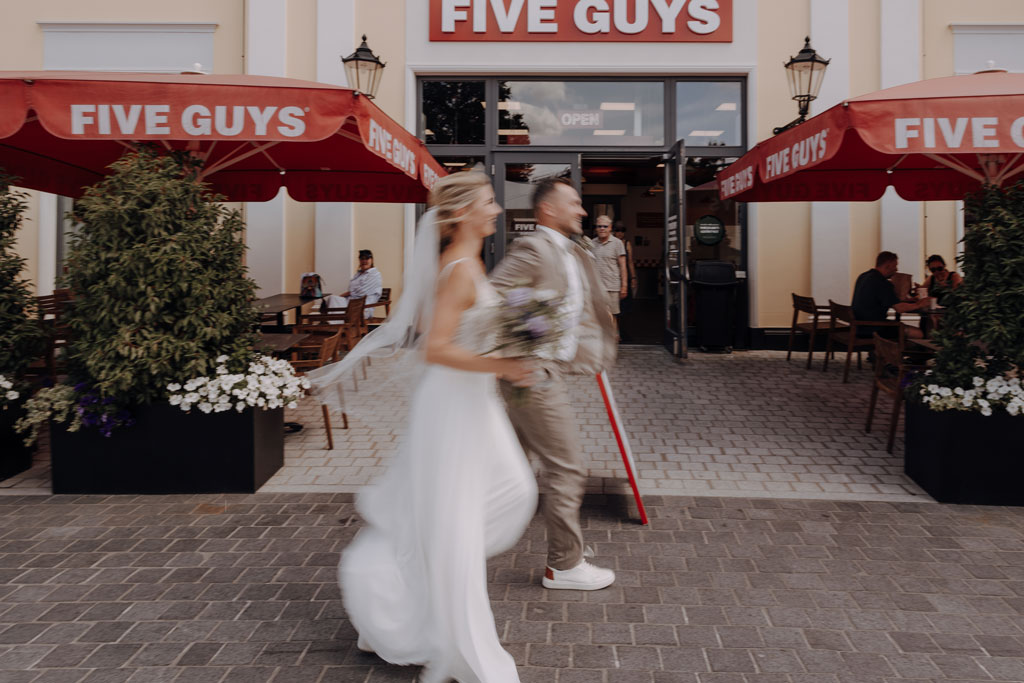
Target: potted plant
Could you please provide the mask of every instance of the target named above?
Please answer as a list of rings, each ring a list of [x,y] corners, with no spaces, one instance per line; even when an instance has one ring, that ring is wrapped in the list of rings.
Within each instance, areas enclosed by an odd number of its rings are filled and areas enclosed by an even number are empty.
[[[23,377],[30,362],[43,351],[46,336],[36,316],[36,303],[28,282],[20,277],[26,260],[14,252],[15,236],[22,222],[27,196],[12,189],[13,178],[0,173],[0,481],[30,468],[34,449],[24,443],[14,429],[14,423],[24,415],[24,403],[29,397],[31,386]]]
[[[113,173],[91,188],[75,203],[74,217],[81,227],[70,243],[67,282],[74,296],[65,315],[70,331],[67,384],[43,390],[28,404],[29,414],[21,426],[32,434],[49,420],[54,493],[167,493],[256,491],[283,463],[283,409],[301,394],[300,380],[290,370],[254,352],[256,314],[252,305],[256,286],[244,267],[243,221],[238,211],[226,209],[199,179],[199,164],[185,153],[159,154],[147,147],[128,153],[112,165]],[[188,399],[170,397],[185,386]],[[221,392],[234,400],[219,401]],[[218,393],[209,401],[215,383]]]
[[[1024,323],[1024,182],[1006,189],[989,186],[967,200],[964,254],[958,260],[965,278],[962,285],[947,295],[944,319],[935,339],[940,346],[933,368],[920,375],[908,390],[905,472],[939,502],[1010,505],[1024,504]]]

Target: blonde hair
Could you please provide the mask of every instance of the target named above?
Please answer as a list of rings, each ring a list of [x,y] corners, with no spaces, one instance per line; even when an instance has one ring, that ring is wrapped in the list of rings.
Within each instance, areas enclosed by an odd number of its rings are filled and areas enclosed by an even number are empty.
[[[490,184],[490,179],[483,173],[476,170],[456,173],[443,177],[436,182],[430,192],[428,206],[437,209],[436,223],[439,231],[439,248],[442,253],[452,243],[459,221],[458,212],[469,207],[473,203],[480,188]]]

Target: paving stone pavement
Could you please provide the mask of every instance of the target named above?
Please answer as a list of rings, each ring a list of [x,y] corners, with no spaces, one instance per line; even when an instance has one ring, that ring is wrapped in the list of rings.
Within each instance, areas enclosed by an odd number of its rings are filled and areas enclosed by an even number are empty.
[[[523,683],[889,683],[897,681],[1024,681],[1024,510],[907,503],[650,496],[648,528],[629,519],[626,497],[593,496],[584,509],[585,536],[601,563],[618,570],[617,584],[600,592],[548,591],[539,586],[545,531],[537,518],[515,548],[489,563],[488,578],[498,633],[518,663]],[[416,667],[394,667],[356,649],[335,581],[337,556],[361,526],[349,493],[259,493],[254,495],[133,497],[0,496],[0,680],[4,683],[297,683],[414,682]]]
[[[870,387],[870,370],[852,371],[848,385],[841,382],[841,363],[833,363],[825,374],[817,360],[812,370],[804,369],[802,353],[787,364],[784,353],[769,351],[739,352],[729,355],[693,353],[686,363],[678,363],[659,347],[624,347],[610,377],[637,461],[640,489],[645,493],[662,494],[903,501],[932,500],[902,473],[902,427],[892,456],[884,451],[888,412],[884,406],[879,409],[874,433],[865,436],[863,426]],[[318,404],[308,399],[286,417],[304,424],[304,431],[286,436],[286,464],[261,490],[267,492],[355,492],[385,470],[403,431],[406,411],[405,388],[387,381],[371,403],[351,418],[349,430],[341,429],[341,415],[333,416],[335,449],[328,452]],[[596,382],[592,377],[573,377],[570,383],[582,443],[589,467],[588,492],[618,494],[629,489]],[[49,492],[49,468],[44,442],[37,465],[23,475],[0,484],[0,493]],[[375,360],[364,385],[386,379],[391,368],[387,361]],[[359,393],[348,395],[358,402]]]

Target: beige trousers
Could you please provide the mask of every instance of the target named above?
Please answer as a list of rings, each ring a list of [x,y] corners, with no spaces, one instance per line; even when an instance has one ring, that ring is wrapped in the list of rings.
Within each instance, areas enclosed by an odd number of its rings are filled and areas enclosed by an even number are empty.
[[[543,512],[547,528],[548,547],[547,566],[557,570],[572,569],[583,560],[583,542],[580,521],[580,510],[584,492],[586,475],[578,442],[574,413],[571,408],[565,383],[557,369],[546,369],[547,380],[531,388],[526,396],[513,397],[513,386],[501,381],[501,389],[506,401],[510,418],[524,451],[536,454],[544,466],[545,481],[549,490],[544,497]]]

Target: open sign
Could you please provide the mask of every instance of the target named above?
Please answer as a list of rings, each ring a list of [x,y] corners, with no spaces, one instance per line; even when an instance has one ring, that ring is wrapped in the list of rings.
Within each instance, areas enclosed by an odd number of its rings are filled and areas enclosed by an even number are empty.
[[[603,120],[602,111],[598,110],[567,110],[558,113],[559,120],[563,128],[601,128]]]

